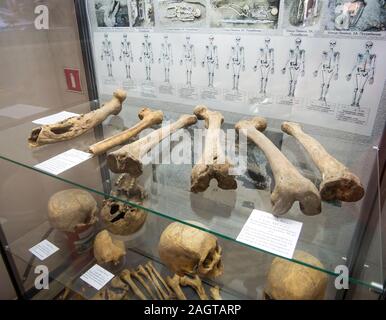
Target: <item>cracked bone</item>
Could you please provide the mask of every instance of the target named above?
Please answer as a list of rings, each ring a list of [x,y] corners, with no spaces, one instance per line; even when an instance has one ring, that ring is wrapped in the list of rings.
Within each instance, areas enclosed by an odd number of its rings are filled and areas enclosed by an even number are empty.
[[[210,290],[210,295],[213,300],[222,300],[222,298],[220,294],[220,287],[216,285],[215,287],[211,287]]]
[[[164,300],[164,297],[159,289],[153,281],[153,280],[149,272],[141,265],[140,264],[137,268],[137,270],[138,274],[143,275],[152,285],[156,292],[158,297],[160,300]]]
[[[206,133],[204,150],[201,158],[193,168],[191,175],[191,191],[196,193],[205,191],[209,186],[209,184],[212,179],[216,179],[219,187],[226,190],[237,188],[237,183],[234,177],[229,174],[229,171],[232,167],[225,155],[221,145],[220,137],[222,124],[224,119],[220,112],[216,111],[211,111],[206,107],[201,105],[195,106],[194,113],[198,119],[205,120]]]
[[[127,269],[124,269],[121,273],[120,278],[129,285],[132,291],[139,299],[144,300],[148,300],[135,283],[132,278],[131,271]]]
[[[121,111],[123,102],[126,98],[126,92],[118,88],[113,94],[113,98],[108,102],[103,105],[100,108],[90,112],[69,118],[54,124],[44,125],[33,129],[28,140],[29,147],[37,147],[43,145],[69,140],[79,136],[103,122],[109,115],[116,115]]]
[[[351,202],[359,201],[364,195],[364,189],[358,177],[349,171],[349,169],[336,159],[330,155],[318,141],[304,132],[299,124],[291,122],[283,122],[281,127],[282,131],[294,137],[304,148],[308,153],[320,171],[322,177],[322,181],[319,188],[322,199],[327,201],[336,200]]]
[[[99,155],[116,146],[126,143],[133,137],[137,135],[142,131],[154,125],[159,124],[163,121],[163,112],[159,110],[153,111],[148,108],[142,108],[138,114],[140,121],[132,127],[121,132],[113,136],[107,138],[90,146],[89,148],[89,152],[95,155]]]
[[[98,263],[102,264],[103,263],[107,263],[111,262],[115,265],[119,263],[120,259],[126,254],[125,247],[123,241],[117,240],[112,239],[107,230],[103,230],[97,234],[94,241],[94,255]]]
[[[161,290],[163,285],[164,289],[165,287],[166,293],[163,291],[164,292],[164,296],[166,300],[170,300],[170,299],[174,298],[174,293],[169,287],[165,281],[160,274],[153,265],[151,261],[149,261],[145,266],[149,273],[149,274],[153,276],[156,283],[156,280],[158,284],[157,278],[161,284],[160,286]]]
[[[181,277],[180,280],[180,284],[183,286],[189,286],[193,288],[196,292],[200,299],[201,300],[208,300],[208,297],[206,293],[205,289],[199,276],[197,275],[196,275],[192,278],[189,277],[185,275],[186,276]]]
[[[182,128],[187,127],[197,122],[196,116],[192,115],[182,115],[178,120],[168,125],[162,127],[152,132],[146,136],[132,143],[128,144],[117,150],[111,153],[107,157],[107,162],[109,169],[115,173],[128,173],[134,177],[138,177],[142,174],[143,166],[141,159],[147,153],[164,139],[178,130]]]
[[[132,277],[136,279],[145,289],[147,293],[153,300],[157,300],[157,298],[152,291],[146,282],[141,275],[140,275],[138,271],[132,271],[131,273]]]
[[[289,211],[295,201],[299,201],[299,205],[302,212],[307,215],[315,215],[321,213],[321,200],[319,192],[313,183],[309,180],[301,175],[298,171],[281,152],[261,131],[265,130],[267,124],[265,119],[260,117],[255,117],[251,119],[239,121],[235,126],[236,130],[240,133],[245,135],[263,151],[272,169],[275,182],[275,187],[271,195],[271,202],[273,206],[273,210],[274,214],[281,215]]]
[[[178,300],[187,300],[187,299],[185,295],[180,286],[180,279],[181,277],[176,274],[172,278],[168,276],[166,277],[166,281],[170,288],[172,288],[172,289]]]

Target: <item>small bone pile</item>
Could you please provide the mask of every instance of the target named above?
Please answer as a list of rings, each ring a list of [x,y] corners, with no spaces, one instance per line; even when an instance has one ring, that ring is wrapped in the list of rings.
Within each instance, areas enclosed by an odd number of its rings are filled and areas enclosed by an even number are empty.
[[[120,279],[127,285],[131,292],[137,299],[144,300],[170,300],[174,299],[183,300],[187,299],[185,294],[182,290],[181,286],[190,286],[198,295],[200,299],[204,300],[208,299],[205,289],[198,275],[193,278],[185,276],[181,277],[175,274],[172,278],[168,276],[164,279],[151,262],[147,262],[144,266],[140,265],[134,270],[124,269],[120,275]],[[216,300],[220,300],[219,287],[211,288],[211,296]]]

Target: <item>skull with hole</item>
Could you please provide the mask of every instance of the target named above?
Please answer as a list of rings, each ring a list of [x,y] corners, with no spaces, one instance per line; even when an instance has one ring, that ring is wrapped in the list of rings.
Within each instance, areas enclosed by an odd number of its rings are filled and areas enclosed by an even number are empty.
[[[321,300],[324,298],[327,285],[327,275],[324,273],[313,268],[277,257],[273,261],[268,272],[267,283],[264,292],[265,299],[278,300]],[[303,251],[295,251],[294,259],[321,269],[324,267],[319,260],[313,256]]]
[[[123,235],[123,236],[132,234],[136,232],[142,227],[146,220],[147,214],[144,210],[127,204],[127,202],[134,203],[140,205],[144,204],[142,202],[146,195],[142,188],[138,185],[136,179],[126,174],[122,174],[117,180],[115,184],[116,190],[111,192],[111,195],[119,200],[111,198],[104,201],[101,213],[101,218],[108,230],[114,234]]]
[[[162,262],[166,264],[171,271],[176,273],[181,276],[188,274],[197,274],[203,277],[216,277],[221,275],[223,271],[223,267],[221,259],[221,248],[218,244],[217,239],[214,235],[180,223],[174,222],[169,225],[163,232],[160,238],[159,247],[159,254]]]
[[[80,229],[94,224],[98,221],[96,215],[98,211],[97,204],[95,200],[89,192],[79,189],[68,189],[56,193],[50,197],[48,204],[48,218],[51,225],[56,229],[66,232],[76,232]]]

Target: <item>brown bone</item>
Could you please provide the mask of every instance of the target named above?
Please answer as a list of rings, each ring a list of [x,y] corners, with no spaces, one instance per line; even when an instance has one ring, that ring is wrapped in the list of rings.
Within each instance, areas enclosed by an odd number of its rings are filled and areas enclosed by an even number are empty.
[[[120,89],[119,89],[114,92],[112,99],[100,108],[85,114],[80,114],[82,115],[72,117],[54,124],[46,125],[33,129],[28,139],[29,147],[37,147],[43,145],[69,140],[79,136],[103,122],[108,116],[113,114],[116,115],[121,111],[123,102],[126,98],[126,92]]]
[[[199,105],[193,110],[198,119],[205,120],[206,134],[204,151],[201,158],[195,166],[193,167],[191,177],[191,191],[196,193],[205,191],[208,187],[211,179],[216,179],[220,188],[225,189],[235,189],[238,187],[234,176],[229,175],[229,171],[232,166],[226,158],[221,146],[220,136],[221,132],[221,126],[224,120],[224,119],[220,112],[216,111],[210,111],[206,106]]]
[[[186,276],[184,276],[180,278],[180,284],[183,286],[189,286],[193,288],[196,292],[201,300],[208,300],[208,297],[205,291],[205,289],[199,276],[197,275],[194,276],[194,278],[191,278],[185,275]]]
[[[144,300],[148,300],[135,283],[132,278],[131,271],[127,269],[124,269],[121,273],[120,277],[121,277],[122,280],[128,284],[133,292],[139,299]]]
[[[364,189],[358,177],[349,171],[349,169],[329,154],[319,142],[304,132],[299,124],[291,122],[283,122],[281,127],[284,132],[292,136],[301,144],[311,157],[318,168],[322,176],[322,181],[320,187],[320,192],[322,199],[327,201],[336,200],[351,202],[359,201],[364,195]]]
[[[145,289],[148,294],[153,300],[157,300],[156,296],[155,296],[150,288],[147,284],[146,282],[140,274],[136,271],[131,271],[131,276],[137,280]]]
[[[210,294],[213,300],[222,300],[222,298],[220,294],[220,287],[216,285],[215,287],[211,287],[210,290]]]
[[[271,195],[271,200],[274,213],[280,215],[284,214],[289,211],[295,201],[299,201],[299,205],[302,212],[307,215],[315,215],[321,213],[321,201],[319,192],[313,183],[301,175],[298,171],[272,142],[260,131],[264,131],[267,125],[265,119],[260,117],[255,117],[251,119],[239,121],[236,125],[236,130],[245,135],[259,147],[263,151],[271,166],[275,181],[275,187]]]
[[[154,283],[152,278],[149,272],[141,265],[139,265],[137,269],[138,274],[143,275],[152,285],[156,292],[158,297],[160,300],[164,300],[164,297],[156,284]]]
[[[114,147],[125,143],[129,141],[129,139],[137,135],[142,131],[154,125],[159,124],[163,121],[163,112],[159,110],[153,111],[148,108],[142,108],[138,114],[140,121],[132,127],[111,137],[105,139],[90,146],[89,148],[89,152],[95,155],[101,154]]]
[[[160,284],[158,280],[156,275],[154,273],[152,269],[149,265],[150,264],[146,264],[145,267],[145,268],[149,274],[151,278],[153,283],[156,287],[162,296],[164,300],[168,300],[171,298],[165,291]],[[169,287],[168,289],[170,290]]]
[[[154,266],[150,260],[146,265],[150,273],[153,273],[163,286],[166,289],[167,293],[168,299],[171,299],[175,297],[174,293],[170,288],[161,275]]]
[[[146,136],[132,143],[128,144],[117,150],[111,153],[107,157],[107,163],[111,171],[118,173],[128,173],[135,177],[141,176],[143,170],[142,157],[165,138],[180,129],[191,125],[197,122],[196,116],[190,115],[182,115],[177,121],[154,131]]]
[[[166,281],[167,283],[174,292],[178,300],[187,300],[186,296],[185,295],[180,286],[180,275],[179,277],[176,273],[173,277],[174,278],[170,278],[169,276],[166,277]]]

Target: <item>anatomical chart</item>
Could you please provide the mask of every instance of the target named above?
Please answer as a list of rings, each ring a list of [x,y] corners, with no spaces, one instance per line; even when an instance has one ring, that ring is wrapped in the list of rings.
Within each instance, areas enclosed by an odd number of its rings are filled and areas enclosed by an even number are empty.
[[[328,5],[329,19],[326,23],[326,30],[349,31],[370,31],[374,32],[386,30],[386,1],[382,0],[358,0],[354,1],[350,0],[330,0]]]
[[[154,16],[154,5],[153,0],[128,0],[130,8],[130,15],[131,25],[134,27],[145,27],[143,28],[153,27],[155,19]]]
[[[95,0],[94,5],[95,9],[96,19],[98,27],[130,27],[129,19],[129,15],[128,11],[127,0]]]
[[[159,25],[165,28],[198,28],[206,26],[206,19],[207,15],[206,0],[186,0],[182,1],[166,0],[159,0],[158,5]]]
[[[210,0],[210,27],[231,28],[245,28],[268,29],[275,29],[277,26],[279,14],[280,0],[239,0],[235,1],[229,0]]]

